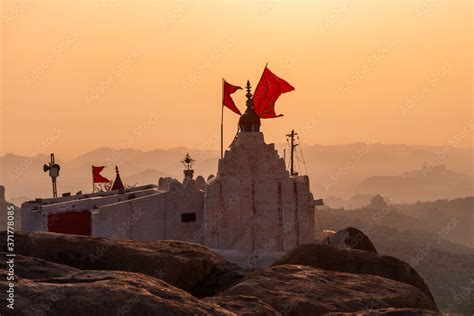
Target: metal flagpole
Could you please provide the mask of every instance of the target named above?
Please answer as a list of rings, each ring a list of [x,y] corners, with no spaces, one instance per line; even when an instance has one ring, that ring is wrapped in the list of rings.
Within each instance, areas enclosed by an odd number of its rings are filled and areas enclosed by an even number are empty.
[[[223,112],[224,106],[223,102],[224,92],[224,80],[222,77],[222,94],[221,115],[221,160],[223,157]]]
[[[91,165],[91,169],[92,183],[92,192],[93,194],[95,189],[94,184],[94,178],[93,165]]]

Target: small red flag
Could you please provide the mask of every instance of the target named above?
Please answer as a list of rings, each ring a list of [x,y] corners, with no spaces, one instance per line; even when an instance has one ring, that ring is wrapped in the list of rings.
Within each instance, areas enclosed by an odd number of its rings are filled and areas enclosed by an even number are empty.
[[[237,114],[241,115],[240,111],[235,104],[232,98],[231,99],[231,94],[242,88],[241,87],[232,85],[223,80],[223,105],[225,106]]]
[[[275,112],[275,103],[282,93],[289,92],[296,89],[284,80],[273,74],[266,66],[260,80],[256,88],[254,93],[253,100],[254,109],[257,114],[260,118],[274,118],[280,116],[284,116],[281,114],[277,115]]]
[[[106,166],[92,166],[93,179],[93,183],[107,183],[111,181],[99,174],[105,167]]]

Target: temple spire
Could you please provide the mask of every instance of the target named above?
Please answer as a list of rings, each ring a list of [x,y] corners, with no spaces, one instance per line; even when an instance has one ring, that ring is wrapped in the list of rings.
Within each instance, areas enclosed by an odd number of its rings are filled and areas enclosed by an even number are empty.
[[[247,108],[244,114],[240,117],[239,122],[240,132],[258,132],[260,128],[260,119],[255,112],[253,106],[253,96],[251,90],[251,85],[248,79],[247,81],[246,88],[247,91],[246,96],[247,97],[246,104]]]
[[[253,96],[251,90],[251,85],[249,81],[250,80],[247,80],[246,89],[247,90],[246,97],[247,97],[246,104],[247,108],[252,108],[253,110]]]
[[[125,188],[120,176],[118,167],[116,165],[115,167],[116,173],[116,177],[113,183],[111,190],[123,190]]]

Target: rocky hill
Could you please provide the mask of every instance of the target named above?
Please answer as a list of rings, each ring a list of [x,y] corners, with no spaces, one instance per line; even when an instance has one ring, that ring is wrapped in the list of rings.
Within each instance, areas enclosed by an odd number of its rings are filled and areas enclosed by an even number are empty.
[[[396,257],[410,264],[420,275],[428,285],[441,311],[454,312],[471,315],[474,309],[474,249],[451,241],[454,235],[472,236],[467,231],[461,232],[465,224],[472,232],[473,226],[468,226],[473,213],[468,217],[463,217],[454,210],[453,204],[465,205],[470,200],[462,199],[462,201],[455,200],[445,204],[450,204],[452,213],[441,217],[434,212],[432,218],[425,214],[418,216],[414,213],[407,215],[414,205],[405,206],[403,214],[393,210],[384,211],[364,209],[347,211],[327,209],[318,211],[319,220],[325,229],[339,230],[349,226],[357,227],[363,230],[374,244],[380,254]],[[456,217],[456,213],[460,223],[450,222],[446,219]],[[432,224],[431,221],[438,221],[443,225],[437,226]],[[432,206],[437,202],[427,204]],[[417,210],[422,213],[421,207]]]
[[[15,312],[19,315],[42,313],[50,315],[104,315],[109,314],[132,315],[319,315],[339,313],[380,315],[391,313],[410,315],[440,315],[428,289],[418,274],[405,263],[394,258],[384,257],[375,253],[315,244],[304,245],[291,252],[270,267],[245,271],[201,245],[175,241],[142,242],[138,241],[122,241],[99,238],[49,233],[20,233],[16,235],[16,259]],[[321,256],[329,260],[339,261],[339,266],[321,266],[316,264]],[[0,282],[6,288],[5,276],[8,269],[6,262],[1,262],[0,267],[3,276]],[[380,259],[392,263],[382,272]],[[5,250],[5,240],[0,240],[0,250]],[[8,311],[4,303],[0,308],[2,314]]]
[[[431,201],[440,197],[450,199],[473,195],[473,179],[470,175],[459,173],[449,170],[445,166],[441,165],[434,167],[425,167],[418,170],[411,171],[395,176],[376,176],[368,177],[355,187],[356,192],[360,194],[381,194],[397,201],[411,202],[424,201]]]

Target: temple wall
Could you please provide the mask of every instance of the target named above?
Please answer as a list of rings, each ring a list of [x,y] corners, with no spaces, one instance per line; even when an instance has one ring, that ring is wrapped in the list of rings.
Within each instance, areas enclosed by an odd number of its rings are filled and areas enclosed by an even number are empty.
[[[127,192],[123,194],[113,194],[110,192],[105,192],[86,194],[75,196],[60,197],[53,199],[43,199],[47,204],[36,203],[35,201],[24,202],[21,207],[22,225],[22,230],[27,231],[43,231],[47,230],[47,226],[44,225],[44,218],[48,213],[52,213],[68,211],[76,211],[93,209],[104,205],[108,205],[128,200],[133,197],[136,198],[149,195],[157,192],[157,190],[151,189],[145,189],[141,190],[136,190],[132,192]],[[104,196],[98,195],[100,194],[104,194]],[[148,186],[143,186],[144,188]]]
[[[21,214],[21,230],[26,231],[41,231],[41,214],[42,213],[33,211],[33,206],[22,206],[20,210]]]
[[[204,236],[198,233],[203,225],[203,218],[204,192],[197,190],[191,184],[182,189],[166,192],[166,223],[164,226],[166,230],[166,239],[187,241],[191,242],[202,243]],[[182,222],[182,214],[195,214],[195,221],[186,222]]]
[[[129,239],[149,241],[162,239],[179,240],[194,242],[202,242],[203,237],[195,233],[202,227],[203,217],[203,192],[189,187],[185,188],[176,188],[169,191],[104,206],[99,208],[92,213],[92,232],[93,236],[105,237],[119,239]],[[182,213],[189,215],[195,214],[195,220],[188,222],[182,222]]]
[[[100,207],[92,212],[92,236],[116,239],[151,240],[161,239],[165,237],[164,221],[165,200],[166,198],[165,193],[162,193],[108,205]]]
[[[309,190],[309,180],[307,176],[290,177],[285,167],[284,161],[279,157],[272,144],[264,144],[263,134],[259,132],[248,133],[240,133],[238,138],[220,161],[217,176],[208,183],[205,199],[205,221],[209,223],[206,235],[206,245],[212,248],[226,250],[235,250],[245,253],[251,252],[266,253],[277,251],[286,251],[300,244],[314,241],[314,206],[313,197]]]

